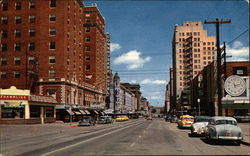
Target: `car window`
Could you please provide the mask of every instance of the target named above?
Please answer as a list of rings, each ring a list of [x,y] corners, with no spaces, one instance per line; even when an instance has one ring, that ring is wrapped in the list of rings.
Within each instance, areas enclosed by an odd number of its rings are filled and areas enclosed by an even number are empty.
[[[237,125],[237,123],[235,121],[231,120],[219,120],[215,121],[215,123],[216,125],[225,124]]]

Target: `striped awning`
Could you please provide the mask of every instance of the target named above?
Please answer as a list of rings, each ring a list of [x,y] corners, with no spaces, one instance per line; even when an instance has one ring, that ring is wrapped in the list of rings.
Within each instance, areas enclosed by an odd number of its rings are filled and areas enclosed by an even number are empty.
[[[91,114],[88,110],[84,110],[85,113],[87,114]]]
[[[85,115],[86,113],[82,110],[78,110],[82,113],[81,114]]]
[[[75,115],[73,114],[75,113],[70,110],[66,110],[70,115]]]
[[[77,115],[81,115],[83,114],[78,111],[72,111]]]

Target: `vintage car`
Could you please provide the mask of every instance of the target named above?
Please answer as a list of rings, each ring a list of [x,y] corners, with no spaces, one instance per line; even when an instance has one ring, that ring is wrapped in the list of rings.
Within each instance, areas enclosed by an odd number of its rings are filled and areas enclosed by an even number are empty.
[[[129,120],[128,116],[126,115],[118,115],[116,119],[116,121],[120,122],[121,121],[125,121]]]
[[[219,117],[212,117],[207,126],[204,133],[206,138],[211,139],[209,140],[215,139],[220,140],[224,140],[237,141],[237,143],[241,143],[239,142],[243,139],[242,134],[241,128],[237,126],[237,122],[235,118],[231,117],[222,117],[217,116]]]
[[[189,115],[182,115],[178,121],[178,127],[181,128],[190,128],[194,121],[194,117]]]
[[[102,124],[113,123],[113,121],[112,117],[108,116],[100,116],[98,120],[97,119],[97,123]]]
[[[204,130],[206,126],[207,126],[209,121],[211,118],[212,117],[206,116],[196,116],[194,119],[194,123],[192,124],[190,130],[191,128],[191,135],[197,135],[195,134],[202,135],[204,134]]]
[[[171,116],[170,121],[172,123],[177,123],[178,121],[178,117],[176,115],[172,115],[174,116]]]
[[[91,117],[84,117],[83,119],[78,122],[78,126],[95,126],[96,121]]]
[[[152,120],[152,116],[148,116],[144,119],[148,120]]]

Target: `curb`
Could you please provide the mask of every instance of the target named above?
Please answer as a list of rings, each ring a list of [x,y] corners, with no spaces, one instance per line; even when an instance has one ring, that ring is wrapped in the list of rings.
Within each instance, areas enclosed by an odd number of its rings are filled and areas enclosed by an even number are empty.
[[[241,144],[243,144],[249,146],[250,146],[250,143],[243,140],[241,140]]]

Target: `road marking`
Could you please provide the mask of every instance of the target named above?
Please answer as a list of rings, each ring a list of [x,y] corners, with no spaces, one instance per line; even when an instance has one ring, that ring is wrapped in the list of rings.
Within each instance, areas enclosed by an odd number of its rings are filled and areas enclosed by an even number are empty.
[[[131,144],[130,147],[133,147],[135,144],[135,142]]]
[[[130,127],[135,125],[139,125],[137,124],[138,123],[134,124],[124,127],[120,129],[115,130],[105,134],[91,138],[77,143],[71,145],[61,148],[58,149],[47,153],[42,154],[41,156],[46,156],[56,152],[70,148],[81,144],[86,142],[94,140],[98,138],[100,138],[113,133],[117,132]]]

